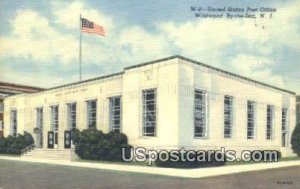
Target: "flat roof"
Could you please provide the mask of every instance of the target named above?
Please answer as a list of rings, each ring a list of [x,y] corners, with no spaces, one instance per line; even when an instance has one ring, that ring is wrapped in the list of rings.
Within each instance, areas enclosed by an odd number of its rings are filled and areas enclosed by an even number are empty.
[[[296,93],[292,91],[287,90],[280,88],[264,83],[246,77],[230,72],[214,67],[197,61],[185,57],[178,55],[174,55],[176,56],[173,56],[165,58],[147,62],[144,63],[131,66],[125,68],[125,70],[136,68],[152,64],[157,63],[164,61],[170,60],[176,58],[184,60],[190,62],[194,64],[200,65],[207,68],[223,73],[236,77],[242,79],[258,84],[264,86],[278,90],[295,95],[296,95]]]
[[[38,87],[29,86],[25,85],[15,84],[16,83],[2,82],[0,80],[0,98],[2,99],[8,96],[16,95],[24,93],[34,93],[39,92],[45,90],[45,89]]]
[[[47,91],[61,88],[70,86],[89,82],[103,79],[108,78],[115,76],[121,75],[127,70],[128,70],[145,66],[162,62],[174,59],[176,58],[187,61],[191,63],[205,67],[209,69],[213,70],[230,75],[247,81],[271,88],[284,92],[294,95],[296,95],[296,93],[292,91],[287,90],[280,88],[264,83],[246,77],[230,72],[211,66],[182,56],[178,55],[168,57],[164,58],[146,62],[130,66],[124,68],[124,71],[107,75],[102,76],[77,82],[75,82],[50,88],[43,90]]]
[[[85,80],[77,82],[67,84],[54,87],[47,89],[46,91],[60,88],[74,85],[85,83],[89,82],[103,79],[119,75],[121,75],[125,72],[117,72],[119,73],[115,73],[111,74],[98,77]]]
[[[0,88],[10,89],[17,90],[33,91],[39,91],[44,90],[44,88],[32,86],[25,85],[12,83],[8,82],[1,82],[0,80]]]

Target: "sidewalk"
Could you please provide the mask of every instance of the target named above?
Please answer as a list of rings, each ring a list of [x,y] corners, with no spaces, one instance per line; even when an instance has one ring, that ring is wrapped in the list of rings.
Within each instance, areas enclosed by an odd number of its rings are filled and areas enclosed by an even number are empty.
[[[294,166],[300,166],[300,160],[292,161],[281,162],[269,163],[264,163],[241,165],[237,165],[218,167],[204,168],[188,169],[166,168],[140,166],[128,165],[111,164],[101,163],[79,162],[67,161],[54,160],[40,159],[25,159],[20,157],[0,156],[0,159],[5,160],[20,161],[27,162],[42,163],[46,164],[59,165],[87,168],[107,170],[116,171],[121,171],[139,173],[160,175],[169,176],[188,178],[200,178],[216,176],[246,172],[252,171],[256,171]]]

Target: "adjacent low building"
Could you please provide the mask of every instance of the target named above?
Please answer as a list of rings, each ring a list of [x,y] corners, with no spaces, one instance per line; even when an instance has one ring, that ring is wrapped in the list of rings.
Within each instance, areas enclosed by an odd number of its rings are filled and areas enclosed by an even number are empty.
[[[57,87],[33,94],[22,94],[5,98],[4,122],[10,127],[5,127],[5,135],[16,135],[25,131],[30,132],[34,136],[37,147],[53,149],[70,148],[70,129],[75,128],[81,129],[96,128],[105,132],[113,131],[126,133],[131,145],[157,149],[171,149],[183,147],[197,149],[218,149],[222,147],[236,151],[247,150],[267,150],[271,149],[281,151],[283,156],[293,156],[290,143],[291,134],[295,126],[296,120],[295,108],[296,104],[296,97],[294,92],[282,89],[200,63],[181,56],[174,56],[133,66],[127,67],[122,72]]]
[[[3,101],[5,97],[18,94],[25,93],[31,93],[38,92],[44,90],[44,89],[36,87],[22,85],[5,82],[0,82],[0,137],[4,136],[3,135],[3,130],[4,126],[3,121],[4,120],[3,117],[4,106]]]

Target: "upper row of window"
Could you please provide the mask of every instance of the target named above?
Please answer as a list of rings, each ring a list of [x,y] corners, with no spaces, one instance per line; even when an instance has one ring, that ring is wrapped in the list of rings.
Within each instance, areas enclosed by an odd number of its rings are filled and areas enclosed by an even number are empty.
[[[142,136],[156,136],[156,130],[156,89],[148,89],[142,91],[142,102],[143,107],[142,120],[143,124],[142,131]],[[207,114],[208,107],[207,104],[207,92],[203,90],[195,90],[194,103],[194,137],[207,137],[208,133],[207,122],[208,121]],[[122,109],[121,104],[121,96],[109,98],[109,122],[111,131],[120,132],[121,126],[121,113]],[[233,112],[234,106],[232,96],[224,96],[224,138],[231,138],[233,133],[233,126],[234,116]],[[247,139],[255,139],[255,101],[247,101]],[[97,122],[97,100],[90,100],[86,102],[87,106],[87,128],[96,128]],[[267,105],[266,118],[266,139],[269,140],[273,139],[274,135],[274,105]],[[76,103],[67,103],[68,115],[68,129],[76,128],[76,122],[77,110]],[[51,127],[52,131],[57,131],[59,126],[58,122],[59,110],[58,105],[54,106],[51,106]],[[284,147],[286,145],[287,125],[287,109],[282,109],[282,142]],[[11,113],[11,134],[15,136],[17,133],[17,113],[15,109]],[[38,127],[41,131],[43,123],[41,118],[37,118]],[[42,117],[42,108],[36,112]]]
[[[142,91],[143,108],[142,121],[143,121],[142,134],[144,136],[155,136],[156,134],[156,89],[148,89]],[[110,130],[116,132],[120,132],[121,128],[121,113],[122,109],[121,104],[121,96],[109,98],[109,120]],[[96,128],[97,122],[97,100],[90,100],[86,102],[87,112],[87,128]],[[76,103],[68,103],[67,106],[68,113],[67,115],[68,125],[68,129],[76,128],[77,122],[76,123],[77,112],[77,108]],[[58,131],[59,127],[59,105],[54,105],[56,106],[51,106],[51,131]],[[12,109],[11,114],[11,135],[16,136],[17,134],[17,111]],[[43,129],[43,108],[37,108],[37,127],[41,132]],[[42,142],[42,137],[40,139]]]
[[[117,97],[113,97],[109,99],[110,115],[109,119],[110,123],[110,131],[120,132],[121,120],[121,96]],[[97,120],[97,100],[90,100],[86,102],[87,112],[87,128],[96,128]],[[67,112],[68,129],[72,129],[76,128],[77,124],[76,120],[77,118],[77,105],[78,104],[74,103],[67,104],[67,108],[68,114]],[[51,107],[51,131],[59,131],[59,107],[60,106],[56,105]],[[17,136],[17,110],[11,110],[11,136]],[[41,132],[43,129],[43,108],[36,108],[36,115],[37,120],[36,122],[36,126]],[[42,142],[42,136],[41,139]]]

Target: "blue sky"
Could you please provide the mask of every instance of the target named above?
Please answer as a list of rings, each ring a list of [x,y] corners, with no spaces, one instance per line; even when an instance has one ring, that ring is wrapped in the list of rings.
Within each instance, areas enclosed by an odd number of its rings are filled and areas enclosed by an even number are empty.
[[[72,82],[78,81],[78,49],[79,27],[79,14],[88,19],[105,27],[107,34],[106,38],[97,35],[83,34],[83,78],[86,79],[120,71],[127,66],[178,54],[229,71],[270,84],[300,93],[300,1],[279,0],[270,2],[256,1],[199,1],[180,0],[176,1],[142,1],[138,0],[110,1],[95,1],[90,0],[82,1],[30,1],[4,0],[0,3],[0,80],[17,83],[43,87],[50,87]],[[195,18],[190,10],[190,6],[232,7],[239,8],[252,7],[257,8],[264,7],[277,8],[270,19],[207,19]]]

